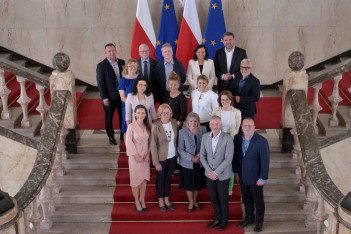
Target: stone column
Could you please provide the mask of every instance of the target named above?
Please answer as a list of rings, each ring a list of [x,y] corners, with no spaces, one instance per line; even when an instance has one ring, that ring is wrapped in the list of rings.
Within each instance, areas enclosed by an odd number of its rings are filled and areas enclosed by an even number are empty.
[[[77,120],[76,92],[75,83],[75,78],[73,72],[69,70],[67,70],[69,66],[70,62],[70,58],[65,53],[59,53],[54,56],[53,61],[53,65],[55,69],[50,77],[50,90],[52,95],[55,90],[67,90],[71,92],[69,103],[68,103],[64,120],[64,128],[69,131],[66,141],[66,145],[68,153],[76,153],[76,149],[77,139],[79,134],[76,134],[76,128],[78,123]]]
[[[296,51],[291,53],[289,57],[288,62],[290,69],[284,74],[283,83],[282,111],[282,126],[283,130],[282,149],[283,152],[291,152],[293,148],[293,138],[290,133],[290,131],[295,125],[293,114],[291,109],[290,100],[286,98],[287,92],[292,89],[304,90],[307,95],[308,81],[308,76],[305,70],[300,70],[303,68],[305,59],[303,53]]]

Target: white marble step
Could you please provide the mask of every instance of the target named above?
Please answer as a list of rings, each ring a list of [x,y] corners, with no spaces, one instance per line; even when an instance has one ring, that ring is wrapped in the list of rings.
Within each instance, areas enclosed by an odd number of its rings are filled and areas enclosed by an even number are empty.
[[[113,196],[115,188],[116,187],[98,186],[65,186],[61,189],[60,193],[56,194],[54,198],[56,203],[98,203],[113,202]]]
[[[265,220],[263,227],[262,234],[311,234],[315,234],[317,230],[310,229],[305,227],[304,221],[293,221],[273,222],[266,222]],[[252,234],[257,233],[253,231],[255,224],[252,224],[245,228],[245,234]]]
[[[295,158],[294,160],[292,157],[292,154],[286,153],[272,153],[271,151],[270,156],[270,168],[295,168],[297,162]]]
[[[305,195],[304,193],[297,190],[297,186],[296,186],[289,184],[268,184],[264,186],[264,198],[265,202],[281,202],[279,203],[286,202],[301,202],[305,199]]]
[[[58,204],[55,213],[50,213],[49,216],[51,216],[53,222],[66,222],[73,223],[77,222],[82,223],[101,222],[111,220],[111,213],[113,205],[111,204]]]
[[[107,136],[105,136],[101,138],[81,138],[78,143],[77,146],[77,153],[82,154],[90,154],[97,153],[97,154],[101,153],[106,154],[113,152],[118,152],[119,150],[119,145],[113,146],[109,145],[109,141]],[[116,139],[118,143],[119,143],[117,139],[117,136]]]
[[[281,152],[282,147],[281,142],[279,138],[267,138],[268,143],[270,148],[270,152],[273,153],[277,153]]]
[[[302,209],[302,204],[301,202],[293,203],[282,203],[270,202],[266,202],[265,205],[265,216],[264,220],[267,221],[298,221],[306,219],[304,215],[308,213]]]
[[[109,231],[110,227],[110,223],[99,223],[95,222],[97,223],[54,223],[50,230],[42,230],[38,232],[41,234],[92,234],[107,234]]]
[[[270,168],[269,173],[268,179],[266,183],[267,185],[276,184],[284,184],[297,185],[298,181],[299,181],[300,175],[295,174],[295,169],[291,168]]]
[[[318,117],[319,121],[323,124],[324,130],[325,128],[326,134],[324,134],[328,137],[332,136],[345,131],[348,128],[341,126],[334,126],[336,127],[329,126],[329,122],[330,114],[329,114],[321,113],[323,114],[319,114]]]
[[[63,163],[64,167],[68,170],[77,169],[107,169],[112,168],[117,166],[117,162],[118,154],[105,153],[103,154],[69,154],[68,159],[63,161]]]
[[[114,184],[115,182],[116,171],[114,170],[109,170],[102,169],[98,170],[71,170],[67,171],[63,177],[58,177],[58,182],[63,186],[67,185],[84,186],[105,186],[109,184]]]

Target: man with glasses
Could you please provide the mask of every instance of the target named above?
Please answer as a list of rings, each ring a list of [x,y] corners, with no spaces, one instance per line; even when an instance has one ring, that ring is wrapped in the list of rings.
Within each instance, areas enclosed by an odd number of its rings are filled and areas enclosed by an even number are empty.
[[[216,51],[214,59],[214,63],[216,76],[218,80],[218,95],[222,91],[231,89],[233,79],[240,76],[240,62],[245,58],[247,58],[246,50],[235,46],[235,38],[233,32],[225,32],[222,37],[222,41],[224,45],[224,47]]]
[[[254,119],[257,112],[256,109],[256,102],[258,102],[260,97],[260,81],[251,73],[252,69],[252,62],[248,59],[243,59],[240,64],[240,69],[241,75],[234,78],[233,83],[233,88],[229,91],[231,91],[235,99],[234,107],[241,111],[242,119],[244,119],[248,117]]]
[[[267,140],[262,136],[256,133],[255,132],[255,124],[253,118],[245,118],[242,123],[242,133],[238,133],[234,138],[234,155],[232,165],[235,178],[239,182],[242,198],[245,208],[245,220],[239,224],[239,227],[243,228],[257,221],[253,231],[260,232],[262,229],[264,219],[265,209],[263,190],[263,186],[268,178],[270,158],[269,153],[269,146]]]
[[[150,52],[149,47],[147,44],[141,44],[139,47],[139,52],[140,58],[137,60],[139,65],[139,68],[141,68],[141,73],[149,82],[149,88],[155,98],[155,92],[157,92],[158,91],[154,89],[152,85],[155,81],[155,76],[156,66],[158,62],[158,61],[149,57]]]

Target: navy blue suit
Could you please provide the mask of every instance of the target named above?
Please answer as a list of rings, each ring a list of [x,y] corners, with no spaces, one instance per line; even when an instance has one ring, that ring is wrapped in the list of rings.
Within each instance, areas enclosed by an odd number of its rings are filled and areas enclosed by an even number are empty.
[[[249,146],[244,157],[242,147],[242,141],[243,133],[240,133],[234,136],[234,155],[232,164],[233,168],[233,172],[239,174],[239,183],[243,202],[245,206],[245,220],[251,221],[255,220],[254,209],[256,205],[256,223],[263,223],[265,208],[263,196],[263,186],[256,186],[258,179],[268,180],[269,166],[270,161],[269,156],[269,148],[268,141],[260,135],[256,133],[252,136]]]
[[[154,59],[150,58],[149,59],[150,64],[149,77],[144,77],[147,78],[148,78],[150,91],[151,91],[154,97],[155,97],[155,93],[157,92],[157,89],[155,89],[154,85],[156,77],[156,67],[158,63],[158,61]],[[139,69],[140,67],[140,73],[142,73],[142,68],[144,65],[145,64],[141,64],[141,59],[138,59]]]
[[[230,74],[234,75],[236,77],[241,77],[240,68],[240,64],[243,59],[247,58],[246,50],[243,49],[238,47],[235,47],[234,52],[232,58],[231,64],[229,70],[227,67],[227,61],[226,57],[225,48],[224,47],[218,50],[217,50],[215,55],[214,62],[216,76],[218,80],[218,93],[219,95],[221,91],[225,90],[229,90],[232,85],[233,79],[231,79],[227,81],[222,80],[222,75],[228,73],[228,69]]]
[[[156,69],[156,76],[155,83],[153,84],[157,91],[157,92],[154,93],[158,96],[156,96],[155,99],[160,102],[163,94],[166,90],[166,86],[168,85],[166,82],[166,75],[165,70],[164,61],[161,61],[157,64]],[[186,80],[186,76],[185,69],[183,65],[179,60],[173,59],[174,62],[173,67],[173,71],[177,73],[179,75],[180,79],[180,85],[179,90],[181,91],[183,90],[182,86],[185,82]]]
[[[235,77],[233,81],[233,85],[230,91],[232,92],[233,96],[240,96],[240,103],[235,102],[233,106],[241,111],[242,119],[244,119],[247,117],[254,119],[256,112],[257,114],[256,106],[256,102],[258,102],[260,97],[260,81],[251,73],[246,79],[245,83],[240,93],[239,90],[239,83],[242,78],[242,75],[238,76]]]
[[[96,75],[98,87],[100,94],[101,100],[108,99],[111,105],[107,106],[103,105],[105,113],[105,124],[106,132],[109,137],[114,137],[113,123],[112,125],[114,112],[117,110],[119,118],[119,126],[122,127],[122,102],[117,89],[118,85],[117,78],[112,66],[107,58],[106,58],[98,64],[96,70]],[[118,59],[117,62],[120,72],[120,78],[122,77],[121,72],[122,74],[123,66],[125,65],[125,61],[121,59]]]

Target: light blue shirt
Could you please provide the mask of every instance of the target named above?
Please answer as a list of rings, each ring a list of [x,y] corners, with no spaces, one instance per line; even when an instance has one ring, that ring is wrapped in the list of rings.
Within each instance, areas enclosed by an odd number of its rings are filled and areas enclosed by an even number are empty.
[[[173,58],[170,63],[167,63],[165,60],[164,63],[165,68],[166,80],[166,90],[169,91],[170,91],[168,85],[169,75],[172,70],[173,72],[173,67],[174,63]]]

